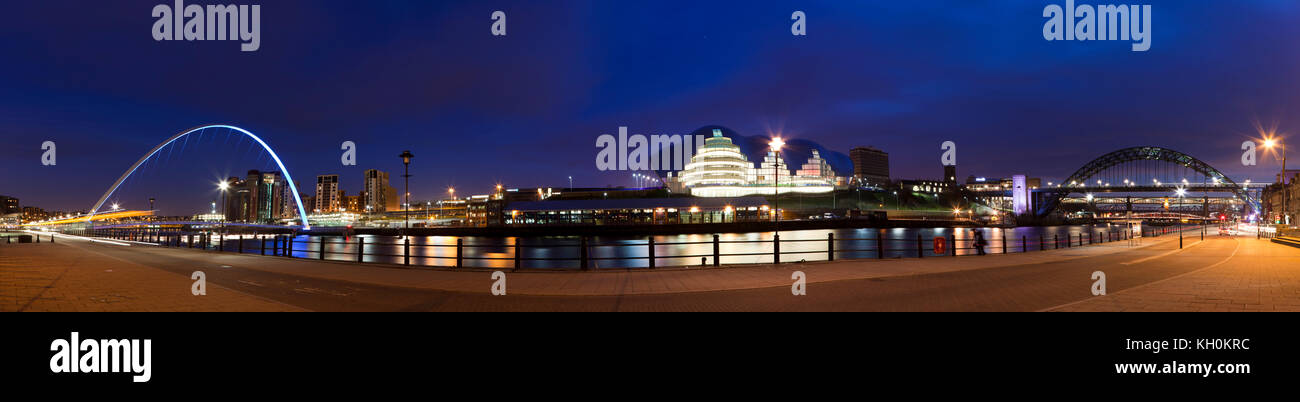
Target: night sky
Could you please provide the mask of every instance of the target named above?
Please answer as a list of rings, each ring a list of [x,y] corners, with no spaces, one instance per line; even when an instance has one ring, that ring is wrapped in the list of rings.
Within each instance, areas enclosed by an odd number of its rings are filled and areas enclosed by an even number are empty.
[[[1000,177],[1021,173],[1057,181],[1098,155],[1132,145],[1162,145],[1199,157],[1239,180],[1271,181],[1279,163],[1267,156],[1255,167],[1240,166],[1240,143],[1254,136],[1256,123],[1300,133],[1300,24],[1300,1],[1153,1],[1151,51],[1132,52],[1127,41],[1050,42],[1043,39],[1043,5],[1065,1],[594,1],[474,1],[470,2],[262,1],[261,49],[240,53],[238,41],[154,42],[150,9],[163,1],[40,1],[8,2],[0,32],[0,193],[52,210],[87,209],[127,167],[160,141],[189,127],[215,123],[238,125],[263,137],[277,151],[306,193],[318,174],[340,174],[349,195],[361,189],[361,170],[374,167],[391,172],[400,192],[400,151],[412,150],[412,199],[440,198],[453,185],[459,195],[486,193],[499,181],[509,187],[566,186],[570,174],[578,186],[632,186],[629,172],[597,172],[595,139],[627,125],[633,133],[684,134],[707,125],[722,125],[748,137],[780,133],[845,153],[853,146],[872,145],[890,152],[894,178],[939,178],[940,142],[957,142],[959,174]],[[128,208],[145,208],[147,197],[157,197],[163,214],[189,214],[206,209],[218,178],[271,167],[266,157],[241,139],[211,132],[149,166],[114,198]],[[790,35],[790,14],[797,9],[808,13],[808,36]],[[489,30],[494,9],[507,12],[508,37],[493,37]],[[357,142],[359,166],[340,166],[341,142]],[[49,139],[58,145],[57,166],[42,166],[40,144]]]

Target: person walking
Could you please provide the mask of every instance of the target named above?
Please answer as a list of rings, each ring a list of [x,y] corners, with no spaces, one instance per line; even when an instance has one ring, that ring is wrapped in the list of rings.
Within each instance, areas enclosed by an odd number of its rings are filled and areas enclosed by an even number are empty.
[[[978,255],[985,255],[984,246],[985,248],[986,242],[980,229],[974,229],[973,243],[972,244],[976,250]]]

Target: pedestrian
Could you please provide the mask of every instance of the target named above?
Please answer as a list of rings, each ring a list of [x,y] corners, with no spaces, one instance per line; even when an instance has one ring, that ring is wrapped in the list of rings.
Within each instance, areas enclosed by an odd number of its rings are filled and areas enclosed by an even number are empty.
[[[985,255],[984,246],[985,248],[986,242],[980,229],[974,229],[973,246],[976,250],[978,255]]]

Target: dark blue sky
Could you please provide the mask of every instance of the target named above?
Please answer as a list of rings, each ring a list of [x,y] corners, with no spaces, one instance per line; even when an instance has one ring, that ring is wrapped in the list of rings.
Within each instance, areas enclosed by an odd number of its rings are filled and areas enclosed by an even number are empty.
[[[1241,167],[1239,143],[1253,135],[1255,121],[1296,132],[1300,102],[1300,3],[1289,1],[1154,1],[1151,51],[1131,52],[1128,42],[1046,42],[1042,37],[1044,5],[1063,1],[797,1],[486,1],[460,2],[262,1],[261,50],[241,53],[236,42],[155,42],[150,34],[154,1],[46,1],[9,3],[0,30],[0,168],[0,192],[49,209],[87,209],[119,174],[153,145],[186,128],[209,123],[234,124],[261,135],[276,149],[304,188],[319,174],[338,173],[350,195],[361,188],[361,170],[373,167],[400,174],[400,151],[414,152],[412,198],[440,197],[451,184],[462,194],[487,192],[498,181],[510,186],[565,185],[570,174],[578,186],[631,185],[629,174],[596,172],[594,139],[628,125],[632,132],[682,134],[715,123],[749,136],[776,131],[845,152],[852,146],[873,145],[889,151],[895,177],[938,178],[940,142],[956,141],[960,175],[1005,176],[1020,173],[1058,180],[1098,155],[1130,145],[1162,145],[1195,155],[1237,178],[1270,179],[1278,164],[1268,157],[1258,167]],[[185,147],[118,194],[127,207],[144,208],[143,199],[158,197],[165,213],[194,213],[212,197],[211,183],[223,175],[269,166],[266,160],[233,139],[213,138]],[[359,167],[341,167],[339,144],[350,139],[359,145]],[[58,166],[40,166],[40,144],[49,139],[59,144]],[[798,9],[808,13],[808,36],[790,36],[790,13]],[[508,12],[508,37],[490,36],[492,10]]]

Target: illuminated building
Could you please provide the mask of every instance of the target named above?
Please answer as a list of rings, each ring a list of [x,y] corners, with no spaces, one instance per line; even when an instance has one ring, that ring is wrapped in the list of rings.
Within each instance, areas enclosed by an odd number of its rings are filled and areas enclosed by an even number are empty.
[[[677,179],[668,181],[670,189],[679,184],[693,195],[703,197],[740,197],[750,195],[766,195],[775,193],[826,193],[834,190],[837,179],[829,164],[822,158],[817,150],[813,150],[811,158],[794,174],[790,173],[789,166],[780,155],[769,151],[756,169],[731,139],[723,136],[721,129],[714,129],[712,137],[705,140],[705,145],[699,149]]]
[[[860,183],[881,186],[887,185],[891,182],[889,166],[889,157],[887,152],[871,147],[856,147],[850,150],[850,159],[852,160],[854,172],[854,178]]]
[[[364,187],[362,193],[362,207],[373,213],[377,213],[399,209],[399,201],[395,187],[389,186],[389,173],[374,169],[369,169],[364,172]]]
[[[338,211],[341,206],[339,196],[339,175],[321,175],[317,177],[314,209],[319,212],[331,212]]]

